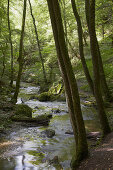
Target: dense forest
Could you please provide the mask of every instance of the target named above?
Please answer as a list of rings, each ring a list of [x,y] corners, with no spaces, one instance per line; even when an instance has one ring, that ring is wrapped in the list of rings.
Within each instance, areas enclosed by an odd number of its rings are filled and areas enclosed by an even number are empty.
[[[97,146],[107,135],[112,133],[113,123],[113,1],[111,0],[53,0],[22,0],[18,1],[2,0],[0,2],[0,91],[0,166],[0,170],[11,169],[21,169],[29,167],[43,169],[76,169],[79,165],[81,161],[87,158],[93,145]],[[17,158],[12,154],[12,150],[17,149],[26,142],[30,142],[31,137],[33,142],[30,147],[36,147],[36,142],[41,141],[36,150],[30,149],[28,145],[26,151],[21,146],[21,151],[15,155],[22,155],[21,162],[22,166],[16,162]],[[61,148],[59,133],[63,133],[61,142],[65,139],[71,142],[69,146],[63,143],[64,147],[58,153],[53,150],[56,145]],[[48,147],[54,143],[48,151],[44,146]],[[49,156],[49,153],[52,153],[52,149],[56,154]],[[17,141],[21,133],[25,134]],[[36,140],[36,137],[40,128],[40,133]],[[67,153],[64,153],[65,148],[68,148]],[[95,144],[90,141],[93,137]],[[27,132],[30,136],[24,136]],[[67,119],[71,124],[66,123]],[[68,157],[61,156],[61,153]],[[28,155],[33,155],[30,159]],[[13,162],[11,159],[13,156]],[[57,128],[59,132],[57,133]]]

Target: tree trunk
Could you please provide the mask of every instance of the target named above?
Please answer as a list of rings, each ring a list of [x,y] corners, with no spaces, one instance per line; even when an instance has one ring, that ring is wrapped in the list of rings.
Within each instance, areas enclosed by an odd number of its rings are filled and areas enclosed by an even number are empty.
[[[72,68],[65,42],[64,33],[61,16],[58,0],[54,0],[54,2],[51,0],[47,0],[48,4],[49,11],[52,25],[53,31],[56,47],[59,64],[61,69],[65,87],[66,92],[67,96],[68,106],[73,129],[75,137],[76,143],[77,141],[76,152],[76,157],[74,161],[74,166],[86,156],[87,156],[88,152],[86,136],[84,124],[81,111],[80,105],[80,101],[79,97],[78,90],[74,74]]]
[[[68,41],[67,32],[67,28],[66,15],[66,4],[65,0],[61,1],[60,1],[63,14],[62,16],[63,18],[64,29],[65,35],[65,40],[67,48],[68,50]]]
[[[41,50],[39,39],[37,29],[34,16],[32,10],[32,6],[30,0],[28,0],[29,2],[31,15],[33,20],[33,23],[35,31],[37,44],[38,46],[39,54],[42,66],[44,79],[44,82],[47,83],[47,79],[45,70],[44,63],[42,55]]]
[[[79,14],[78,14],[75,2],[75,0],[71,0],[73,11],[75,17],[77,22],[78,31],[79,43],[79,48],[81,60],[85,75],[88,82],[90,88],[93,94],[94,94],[94,88],[92,79],[89,73],[89,72],[85,59],[84,55],[83,42],[83,32],[80,18]]]
[[[5,54],[3,48],[2,50],[3,58],[3,60],[2,64],[3,62],[3,67],[1,76],[1,80],[3,78],[5,70]]]
[[[8,22],[9,38],[10,45],[11,51],[11,79],[10,84],[11,88],[13,84],[13,71],[14,73],[13,66],[13,47],[11,33],[10,23],[9,12],[9,6],[10,0],[8,0],[7,12]]]
[[[113,100],[112,99],[112,96],[111,95],[107,84],[105,75],[103,66],[102,59],[100,51],[98,42],[97,37],[96,38],[95,42],[97,47],[99,60],[98,63],[99,61],[99,75],[100,73],[101,84],[102,90],[106,100],[109,101]],[[89,16],[90,18],[89,11],[89,0],[85,0],[85,5],[86,17],[88,28],[89,31]],[[95,34],[96,36],[96,31]]]
[[[17,102],[18,92],[19,94],[20,83],[22,71],[23,65],[23,43],[24,35],[25,25],[26,11],[26,1],[28,0],[24,0],[23,14],[22,25],[21,35],[20,39],[19,54],[18,63],[19,61],[19,69],[17,78],[16,83],[16,87],[14,95],[12,99],[12,102],[16,103]]]
[[[100,86],[100,81],[99,64],[99,59],[97,46],[97,42],[95,28],[95,0],[90,0],[89,9],[90,14],[89,17],[89,26],[90,42],[91,50],[93,66],[94,82],[94,86],[96,102],[97,102],[98,109],[100,120],[101,126],[103,133],[103,135],[105,135],[109,133],[110,131],[110,129],[106,114],[104,108],[102,96]]]

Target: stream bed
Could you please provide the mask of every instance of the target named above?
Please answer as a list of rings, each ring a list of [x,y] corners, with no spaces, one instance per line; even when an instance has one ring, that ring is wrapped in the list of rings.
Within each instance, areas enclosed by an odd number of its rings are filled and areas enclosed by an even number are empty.
[[[37,115],[50,113],[54,116],[50,121],[49,126],[43,127],[44,126],[39,127],[27,126],[21,123],[14,123],[11,132],[9,129],[9,134],[4,138],[2,143],[0,143],[0,170],[62,170],[60,169],[66,170],[70,170],[70,162],[75,149],[75,143],[73,134],[65,132],[72,132],[72,129],[68,113],[68,108],[66,102],[56,102],[58,101],[50,102],[41,102],[37,100],[27,100],[27,95],[31,94],[35,94],[39,92],[39,87],[31,86],[29,87],[26,83],[21,85],[20,95],[19,93],[18,103],[22,103],[21,97],[24,99],[24,103],[31,107],[33,110],[33,117],[37,116]],[[99,126],[96,120],[96,111],[94,108],[88,107],[81,105],[82,110],[86,128],[87,131],[99,131]],[[55,130],[55,135],[51,138],[41,135],[43,131],[47,129]]]

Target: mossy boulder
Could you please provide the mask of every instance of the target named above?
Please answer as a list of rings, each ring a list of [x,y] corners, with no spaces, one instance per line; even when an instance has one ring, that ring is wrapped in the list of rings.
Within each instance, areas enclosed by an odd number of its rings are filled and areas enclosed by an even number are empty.
[[[38,100],[42,102],[47,101],[56,101],[54,100],[61,101],[65,101],[66,100],[65,96],[58,95],[52,94],[48,92],[44,92],[42,93],[38,96]]]
[[[28,105],[22,104],[17,104],[17,106],[16,104],[14,109],[15,111],[15,115],[18,115],[19,117],[19,115],[24,117],[28,117],[32,118],[32,107],[31,109]]]
[[[51,101],[51,94],[48,93],[48,92],[44,92],[42,93],[38,96],[38,100],[43,102],[44,101]]]
[[[41,132],[41,136],[44,137],[52,138],[55,134],[55,130],[51,129],[47,129]]]

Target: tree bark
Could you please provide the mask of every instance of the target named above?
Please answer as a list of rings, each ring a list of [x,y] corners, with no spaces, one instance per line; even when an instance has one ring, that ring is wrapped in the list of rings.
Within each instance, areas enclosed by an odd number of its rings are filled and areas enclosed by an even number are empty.
[[[111,131],[109,125],[105,111],[103,103],[102,95],[100,87],[100,81],[99,64],[99,58],[98,54],[97,43],[95,27],[95,0],[90,0],[89,9],[90,14],[89,17],[89,29],[90,39],[90,43],[92,58],[93,66],[94,82],[94,91],[97,104],[99,116],[100,118],[101,127],[103,132],[103,135],[105,135],[109,133]]]
[[[65,38],[66,43],[67,47],[68,50],[68,41],[67,32],[67,28],[66,15],[66,4],[65,0],[61,1],[60,1],[63,15],[63,22],[64,26]]]
[[[32,6],[30,0],[28,0],[29,2],[31,15],[33,20],[33,23],[35,31],[37,44],[38,46],[39,54],[42,66],[44,79],[44,82],[47,83],[47,79],[45,70],[44,63],[42,55],[41,50],[39,39],[39,38],[36,25],[34,16],[32,10]]]
[[[1,79],[3,78],[4,75],[4,72],[5,72],[5,53],[4,50],[2,49],[2,54],[3,54],[3,61],[2,64],[3,64],[2,74],[1,74]],[[3,47],[2,47],[3,48]]]
[[[101,87],[106,100],[109,101],[113,100],[112,99],[112,97],[109,90],[106,79],[104,71],[102,59],[100,51],[98,42],[97,38],[97,36],[95,41],[97,48],[98,52],[98,56],[99,60],[98,58],[99,62],[98,60],[99,64],[99,72],[101,81],[100,84],[101,82]],[[90,10],[89,12],[89,6],[90,0],[85,0],[85,4],[86,18],[88,27],[88,31],[90,29],[89,26],[89,22],[90,14],[89,16],[90,12],[89,14]],[[96,35],[96,30],[95,33]]]
[[[83,32],[81,22],[80,17],[77,10],[75,2],[75,0],[71,0],[73,12],[76,20],[77,22],[78,33],[79,43],[79,48],[81,60],[85,75],[90,88],[93,94],[94,94],[94,89],[93,82],[88,69],[85,59],[84,55],[83,42]]]
[[[13,64],[13,48],[12,39],[11,35],[12,37],[11,32],[10,21],[9,14],[9,10],[10,0],[8,0],[7,12],[8,22],[9,38],[10,45],[11,51],[11,78],[10,85],[12,88],[13,82],[13,71],[14,73]]]
[[[24,0],[23,14],[22,25],[21,35],[20,39],[19,54],[18,63],[19,61],[19,69],[17,78],[16,83],[16,87],[14,95],[12,99],[12,102],[16,103],[17,102],[18,92],[19,94],[20,83],[22,71],[23,65],[23,43],[24,35],[25,25],[26,11],[26,4],[27,0]]]
[[[66,92],[67,96],[68,106],[73,129],[75,137],[76,142],[77,140],[76,153],[76,158],[75,158],[73,166],[77,165],[77,163],[83,159],[88,153],[87,143],[85,130],[84,123],[82,116],[80,105],[80,101],[78,91],[77,85],[74,74],[72,68],[68,53],[66,46],[65,40],[64,33],[61,16],[58,0],[54,0],[54,2],[51,0],[47,0],[48,4],[49,11],[52,25],[53,31],[56,47],[58,59],[62,73],[63,78]]]

